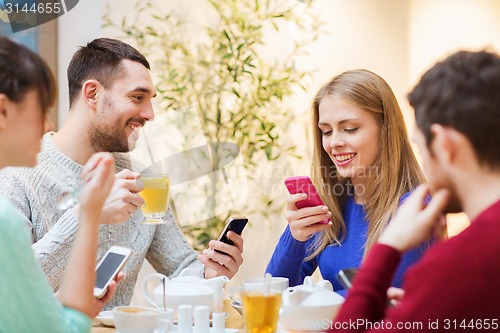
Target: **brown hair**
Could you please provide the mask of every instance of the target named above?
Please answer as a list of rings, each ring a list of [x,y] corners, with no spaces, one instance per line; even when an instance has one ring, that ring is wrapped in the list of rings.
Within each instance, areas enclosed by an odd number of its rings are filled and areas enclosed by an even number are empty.
[[[469,139],[480,163],[494,169],[500,169],[500,150],[498,146],[500,139],[500,55],[483,50],[478,52],[459,51],[443,61],[438,63],[425,73],[408,97],[411,106],[415,109],[416,123],[425,136],[427,145],[431,143],[433,138],[430,129],[431,125],[436,123],[453,128],[462,133]]]
[[[0,36],[0,93],[5,94],[8,98],[14,102],[21,102],[29,91],[35,89],[38,93],[43,112],[47,113],[50,107],[54,105],[57,91],[55,80],[47,64],[41,58],[41,57],[26,47],[15,42],[4,36]]]
[[[368,185],[365,193],[368,199],[364,207],[369,223],[365,254],[378,239],[382,231],[394,214],[400,202],[401,197],[421,183],[424,178],[410,145],[402,113],[392,90],[386,81],[376,74],[365,69],[358,69],[345,72],[333,78],[329,83],[322,87],[314,98],[312,110],[314,145],[312,172],[313,181],[325,203],[332,213],[333,226],[320,234],[312,245],[308,259],[312,258],[322,251],[326,246],[332,243],[339,244],[345,236],[346,228],[342,213],[342,208],[349,193],[351,184],[349,179],[343,179],[338,175],[335,165],[322,146],[322,133],[318,126],[319,116],[319,106],[324,97],[333,97],[341,99],[373,114],[379,125],[380,133],[379,158],[371,169],[375,174],[369,177]]]
[[[79,94],[83,84],[87,80],[94,79],[100,82],[105,88],[109,88],[114,81],[123,75],[123,70],[120,63],[125,59],[140,63],[148,69],[150,69],[150,65],[144,55],[128,44],[115,39],[104,38],[100,38],[94,40],[83,46],[74,54],[67,70],[69,92],[70,108],[74,101]]]

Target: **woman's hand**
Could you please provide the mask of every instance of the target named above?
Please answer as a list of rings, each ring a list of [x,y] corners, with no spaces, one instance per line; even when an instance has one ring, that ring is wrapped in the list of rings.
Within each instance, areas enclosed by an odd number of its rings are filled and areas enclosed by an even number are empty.
[[[81,176],[83,185],[79,196],[80,208],[80,214],[93,214],[100,216],[103,205],[106,200],[115,180],[114,173],[115,175],[114,158],[110,153],[95,153],[88,161],[84,167]]]
[[[103,309],[106,303],[108,303],[113,297],[115,293],[117,285],[120,282],[125,278],[125,273],[122,271],[120,271],[115,278],[108,286],[108,290],[107,291],[103,297],[99,299],[95,298],[94,301],[94,311],[92,317],[96,317]]]
[[[287,220],[293,237],[297,240],[302,242],[306,241],[315,233],[329,228],[332,224],[332,222],[325,224],[317,223],[330,218],[332,215],[327,206],[323,205],[312,207],[307,207],[299,209],[296,207],[296,203],[307,198],[307,194],[303,193],[291,195],[287,198]]]

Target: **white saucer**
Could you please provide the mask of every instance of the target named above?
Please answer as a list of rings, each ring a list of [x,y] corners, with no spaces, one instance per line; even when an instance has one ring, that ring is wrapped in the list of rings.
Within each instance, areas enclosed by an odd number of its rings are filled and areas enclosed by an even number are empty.
[[[229,316],[229,313],[227,312],[222,312],[226,315],[224,317],[226,320]],[[178,323],[178,319],[174,319],[173,322],[174,325],[177,325]],[[210,323],[212,323],[212,317],[210,317],[209,320]]]
[[[95,318],[104,325],[106,326],[113,327],[115,326],[113,316],[112,310],[107,310],[109,311],[101,311]]]
[[[170,327],[169,332],[170,333],[178,332],[178,326],[176,325],[174,325]],[[226,328],[225,331],[225,333],[237,333],[238,331],[238,329],[234,329]],[[209,330],[210,333],[214,333],[214,331],[212,327],[210,327]],[[113,332],[116,333],[120,333],[117,331]]]
[[[178,332],[178,325],[174,325],[172,326],[171,326],[169,331],[170,333],[177,332]],[[226,328],[225,331],[225,333],[237,333],[238,331],[238,329],[234,329]],[[210,333],[214,333],[215,332],[213,328],[211,327],[210,326],[209,331]]]
[[[97,317],[96,315],[96,319],[102,323],[103,325],[111,327],[115,327],[114,321],[113,318],[112,310],[108,310],[110,311],[101,311]],[[174,332],[177,331],[177,321],[178,320],[174,319],[174,323],[171,327],[170,332]],[[231,329],[227,328],[226,329],[225,333],[235,333],[239,330],[235,329]],[[225,318],[229,318],[229,313],[225,312]],[[212,318],[210,318],[210,322],[212,322]],[[212,328],[210,328],[210,331],[212,331]],[[115,333],[119,333],[117,330]]]

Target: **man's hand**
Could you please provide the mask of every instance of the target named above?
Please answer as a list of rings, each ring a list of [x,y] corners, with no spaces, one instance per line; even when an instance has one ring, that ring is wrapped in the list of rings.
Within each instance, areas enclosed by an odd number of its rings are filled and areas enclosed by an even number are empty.
[[[237,272],[243,261],[243,238],[239,235],[232,231],[228,231],[227,236],[235,245],[230,245],[216,240],[212,240],[208,243],[210,248],[203,251],[204,252],[197,257],[205,266],[205,278],[210,278],[218,276],[225,276],[231,279]],[[224,253],[216,252],[215,250],[220,251]]]
[[[425,199],[429,193],[429,189],[427,185],[420,185],[407,199],[401,206],[380,237],[379,242],[390,246],[401,252],[404,252],[417,246],[424,241],[430,238],[432,234],[443,235],[443,228],[446,228],[446,222],[443,215],[442,215],[449,201],[449,192],[444,189],[438,190],[426,206]]]
[[[394,287],[390,287],[387,291],[387,297],[389,302],[391,306],[399,306],[399,305],[403,299],[405,293],[403,289]]]
[[[103,224],[114,224],[126,221],[140,206],[144,204],[144,200],[137,194],[144,189],[142,182],[137,181],[140,175],[141,174],[125,169],[115,175],[115,181],[112,189],[104,205],[102,215]]]
[[[115,279],[116,280],[111,281],[109,285],[108,284],[108,289],[104,296],[103,297],[99,299],[95,298],[94,304],[94,308],[93,317],[97,316],[102,310],[104,308],[105,304],[109,302],[113,297],[115,293],[116,289],[118,283],[123,280],[125,276],[124,272],[120,271],[117,275]]]

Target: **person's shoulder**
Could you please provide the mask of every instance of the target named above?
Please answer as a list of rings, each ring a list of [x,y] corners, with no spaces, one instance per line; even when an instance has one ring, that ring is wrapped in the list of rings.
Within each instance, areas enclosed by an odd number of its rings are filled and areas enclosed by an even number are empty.
[[[0,170],[0,184],[3,184],[0,188],[0,193],[6,191],[12,187],[17,187],[21,184],[26,182],[33,176],[34,170],[33,168],[21,167],[5,167]]]
[[[6,231],[12,231],[13,224],[18,223],[17,218],[19,213],[10,202],[10,201],[1,194],[0,195],[0,230],[3,229],[0,233],[5,234]]]

